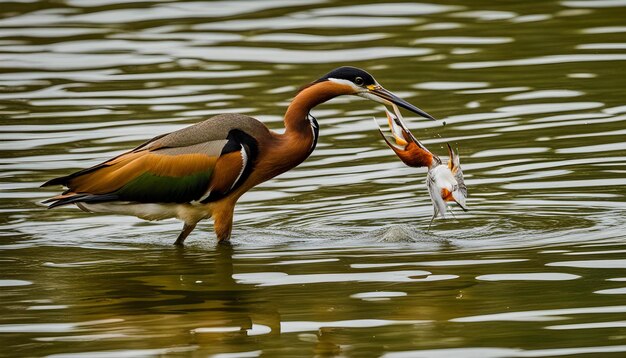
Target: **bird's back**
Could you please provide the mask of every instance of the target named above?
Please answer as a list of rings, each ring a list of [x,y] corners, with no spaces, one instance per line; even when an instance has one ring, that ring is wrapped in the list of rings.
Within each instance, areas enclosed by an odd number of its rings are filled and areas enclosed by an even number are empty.
[[[256,119],[242,114],[220,114],[198,123],[164,135],[156,137],[136,148],[166,148],[184,147],[210,141],[226,139],[231,131],[234,129],[240,130],[255,138],[263,138],[269,134],[269,131],[265,125]]]
[[[177,202],[181,203],[196,200],[217,200],[230,192],[243,183],[254,166],[258,151],[258,144],[271,136],[270,131],[259,121],[251,117],[239,114],[224,114],[215,116],[197,124],[166,134],[155,137],[133,149],[105,162],[69,175],[50,180],[42,185],[65,185],[68,189],[64,194],[50,199],[51,207],[82,201],[99,201]]]

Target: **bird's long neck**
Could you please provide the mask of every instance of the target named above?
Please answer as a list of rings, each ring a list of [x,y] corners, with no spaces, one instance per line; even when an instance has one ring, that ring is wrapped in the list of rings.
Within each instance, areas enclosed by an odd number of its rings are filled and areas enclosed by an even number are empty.
[[[311,153],[316,145],[318,133],[317,123],[313,118],[309,119],[309,113],[312,108],[337,96],[350,93],[350,88],[327,81],[311,84],[298,93],[289,106],[284,117],[285,130],[284,134],[274,134],[274,143],[269,146],[263,163],[264,167],[260,172],[264,173],[259,176],[259,182],[266,180],[293,168],[305,160]]]
[[[341,95],[348,94],[351,90],[346,86],[340,85],[330,81],[325,81],[316,83],[307,87],[298,93],[289,106],[284,117],[284,122],[286,130],[285,135],[291,136],[296,135],[300,135],[311,136],[311,124],[307,117],[312,108],[333,98]]]

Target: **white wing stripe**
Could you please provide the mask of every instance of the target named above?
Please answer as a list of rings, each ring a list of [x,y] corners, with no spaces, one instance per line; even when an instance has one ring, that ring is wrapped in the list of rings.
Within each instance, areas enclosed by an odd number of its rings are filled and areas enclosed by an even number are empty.
[[[248,155],[245,149],[246,148],[242,146],[240,153],[241,153],[242,161],[242,166],[240,171],[236,179],[231,186],[229,190],[229,191],[233,189],[238,183],[242,176],[248,163]]]
[[[201,202],[207,199],[210,195],[212,191],[212,187],[210,187],[204,195],[199,199],[194,201],[195,202]]]

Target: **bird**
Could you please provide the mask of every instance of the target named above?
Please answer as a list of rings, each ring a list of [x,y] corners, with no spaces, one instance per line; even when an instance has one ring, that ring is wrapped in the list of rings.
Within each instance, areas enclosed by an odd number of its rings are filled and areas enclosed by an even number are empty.
[[[444,217],[449,203],[455,203],[464,211],[468,211],[466,200],[468,193],[460,163],[459,153],[453,150],[448,142],[447,144],[449,159],[445,165],[437,155],[431,152],[413,135],[404,122],[397,106],[392,104],[395,115],[386,108],[385,109],[390,136],[386,135],[384,130],[376,120],[380,132],[385,142],[406,165],[412,167],[424,167],[428,168],[426,184],[433,207],[433,214],[429,226],[429,230],[435,217]]]
[[[177,218],[183,222],[183,227],[174,244],[182,246],[185,240],[201,220],[212,218],[214,231],[219,244],[229,242],[232,233],[234,208],[238,199],[251,188],[299,165],[312,153],[316,146],[319,134],[319,123],[310,113],[311,109],[337,96],[354,95],[386,105],[396,105],[431,120],[435,118],[385,89],[366,71],[355,67],[345,66],[335,69],[301,88],[290,103],[284,116],[284,133],[278,133],[269,129],[257,119],[241,114],[221,114],[173,132],[159,135],[132,149],[97,165],[45,182],[41,186],[64,185],[67,190],[42,202],[50,208],[73,204],[85,212],[131,215],[149,221]]]

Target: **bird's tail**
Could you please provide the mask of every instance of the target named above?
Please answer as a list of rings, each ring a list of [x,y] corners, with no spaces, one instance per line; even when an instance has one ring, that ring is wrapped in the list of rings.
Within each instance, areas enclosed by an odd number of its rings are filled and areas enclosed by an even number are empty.
[[[86,203],[98,203],[105,202],[114,201],[118,199],[116,194],[100,194],[78,193],[68,192],[48,199],[41,202],[44,204],[49,204],[47,209],[50,209],[61,206],[83,202]]]

